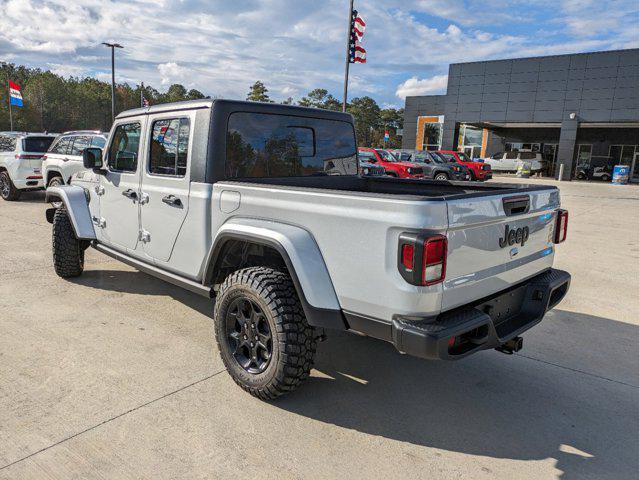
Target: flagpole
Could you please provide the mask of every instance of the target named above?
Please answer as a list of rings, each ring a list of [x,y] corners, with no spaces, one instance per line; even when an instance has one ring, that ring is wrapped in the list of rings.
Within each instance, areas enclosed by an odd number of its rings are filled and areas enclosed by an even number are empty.
[[[141,85],[140,94],[140,106],[143,107],[144,107],[144,84],[142,81]]]
[[[350,70],[350,52],[351,40],[354,3],[354,0],[350,0],[350,5],[348,21],[346,48],[345,76],[344,83],[343,102],[343,106],[342,111],[346,112],[348,96],[349,68]]]
[[[10,131],[13,131],[12,110],[11,99],[11,94],[9,80],[7,80],[8,94],[9,107],[10,125]]]

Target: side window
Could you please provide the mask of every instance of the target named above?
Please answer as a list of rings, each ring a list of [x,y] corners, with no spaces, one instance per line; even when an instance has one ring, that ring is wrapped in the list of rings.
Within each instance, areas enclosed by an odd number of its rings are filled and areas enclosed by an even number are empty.
[[[369,160],[374,158],[374,155],[371,153],[367,151],[360,151],[358,154],[359,158],[366,159],[364,160]]]
[[[96,136],[91,138],[91,147],[100,148],[104,148],[106,141],[103,137]]]
[[[72,142],[72,137],[61,137],[54,145],[49,153],[61,154],[62,155],[67,155]]]
[[[1,137],[0,138],[0,152],[12,152],[15,150],[16,144],[16,138],[14,137],[7,136],[3,136]]]
[[[495,153],[491,158],[495,160],[501,160],[503,157],[504,153],[502,152],[497,152],[499,153]]]
[[[517,159],[518,157],[519,152],[517,151],[508,151],[510,152],[506,152],[506,159],[512,160],[513,159]]]
[[[180,119],[167,119],[155,121],[152,128],[152,133],[150,155],[148,166],[149,174],[184,177],[186,173],[190,127],[189,118],[182,118]]]
[[[537,156],[535,153],[529,152],[522,152],[520,155],[520,159],[523,160],[533,160],[537,158]]]
[[[75,156],[82,156],[83,150],[90,146],[90,137],[86,136],[78,136],[73,138],[73,141],[70,152],[70,155]]]
[[[138,121],[133,123],[123,124],[117,126],[115,131],[109,148],[107,160],[110,170],[117,172],[129,173],[137,171],[137,163],[139,152],[141,125]]]

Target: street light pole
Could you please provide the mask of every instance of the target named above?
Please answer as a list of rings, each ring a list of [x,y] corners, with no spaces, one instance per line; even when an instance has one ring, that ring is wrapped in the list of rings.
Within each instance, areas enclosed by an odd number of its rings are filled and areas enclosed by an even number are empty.
[[[110,48],[111,48],[111,62],[112,72],[111,93],[112,115],[112,122],[115,118],[115,108],[116,110],[115,101],[115,48],[124,48],[123,46],[117,43],[112,43],[102,42],[102,44]]]

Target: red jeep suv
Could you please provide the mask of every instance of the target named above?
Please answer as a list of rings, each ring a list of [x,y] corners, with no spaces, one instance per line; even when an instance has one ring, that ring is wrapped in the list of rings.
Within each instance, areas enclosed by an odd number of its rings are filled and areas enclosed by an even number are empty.
[[[384,167],[387,175],[394,176],[400,178],[424,178],[423,168],[416,163],[408,162],[403,162],[389,152],[384,150],[370,148],[358,147],[358,156],[368,162],[374,163],[376,165]]]
[[[490,165],[484,163],[472,161],[465,153],[461,152],[446,150],[438,150],[437,152],[446,162],[458,163],[466,166],[470,169],[471,175],[471,180],[485,181],[492,178],[492,171]]]

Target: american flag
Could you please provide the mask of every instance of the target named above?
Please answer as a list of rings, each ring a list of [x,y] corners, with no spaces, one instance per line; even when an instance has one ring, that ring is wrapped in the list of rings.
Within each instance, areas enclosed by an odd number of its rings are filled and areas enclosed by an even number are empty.
[[[353,14],[351,22],[350,53],[350,63],[366,63],[366,51],[362,46],[361,42],[366,28],[366,24],[360,14],[355,10],[353,10]]]

